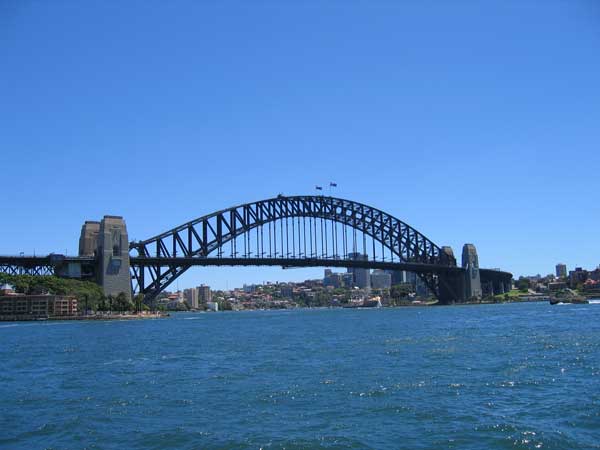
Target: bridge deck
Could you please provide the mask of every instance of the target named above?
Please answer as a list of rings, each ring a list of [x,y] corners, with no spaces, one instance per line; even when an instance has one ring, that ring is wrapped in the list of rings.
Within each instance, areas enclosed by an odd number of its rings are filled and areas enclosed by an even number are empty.
[[[157,266],[167,267],[172,266],[182,267],[201,266],[268,266],[295,267],[320,267],[363,268],[391,270],[401,270],[420,273],[443,272],[449,273],[464,271],[461,267],[419,263],[353,260],[343,259],[311,258],[235,258],[225,257],[221,258],[179,257],[139,257],[135,256],[130,258],[131,265],[140,267]],[[44,256],[38,256],[26,255],[22,256],[8,255],[0,255],[0,266],[5,265],[26,267],[43,266],[52,266],[71,262],[92,263],[96,260],[92,257],[81,257],[53,254]],[[479,269],[484,275],[511,276],[511,273],[490,269]]]
[[[322,267],[363,268],[393,270],[400,270],[423,273],[428,272],[452,272],[463,271],[461,267],[416,263],[408,263],[339,259],[309,258],[232,258],[228,257],[220,258],[176,257],[131,257],[130,261],[133,266],[175,266],[179,267],[202,266],[272,266],[293,267]]]

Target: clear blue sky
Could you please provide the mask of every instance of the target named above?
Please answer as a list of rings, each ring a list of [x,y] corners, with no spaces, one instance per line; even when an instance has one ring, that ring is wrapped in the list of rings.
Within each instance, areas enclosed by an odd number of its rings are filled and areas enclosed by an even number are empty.
[[[0,144],[3,193],[0,226],[0,254],[76,252],[81,223],[108,214],[124,215],[132,239],[143,239],[220,208],[279,194],[313,193],[315,184],[339,183],[336,195],[376,206],[411,224],[440,245],[451,245],[457,254],[466,241],[477,245],[481,266],[506,268],[515,274],[550,273],[557,262],[593,268],[600,263],[599,208],[600,168],[600,1],[406,1],[104,2],[3,0],[0,4]],[[203,282],[219,288],[266,280],[302,279],[322,274],[320,269],[196,268],[181,277],[180,287]]]

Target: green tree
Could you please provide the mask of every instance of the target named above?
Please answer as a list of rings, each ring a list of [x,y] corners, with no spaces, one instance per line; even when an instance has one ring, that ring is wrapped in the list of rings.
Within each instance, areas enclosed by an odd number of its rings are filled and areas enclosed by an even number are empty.
[[[99,311],[106,311],[108,310],[107,299],[104,295],[102,295],[98,302],[97,309]]]
[[[528,290],[530,286],[530,280],[526,278],[522,277],[521,276],[517,282],[516,281],[516,286],[520,291],[525,293],[529,291]]]
[[[114,298],[113,303],[113,309],[120,312],[129,311],[133,310],[133,305],[126,294],[125,293],[121,292]]]
[[[114,309],[114,297],[112,294],[108,294],[110,295],[106,296],[106,300],[108,308],[108,309],[111,313]]]
[[[134,301],[135,307],[137,312],[141,312],[142,310],[146,310],[150,309],[143,303],[144,296],[140,293],[136,295],[135,294]]]
[[[412,287],[408,284],[400,284],[392,286],[390,290],[390,297],[396,301],[405,300],[412,291]]]
[[[218,302],[219,306],[219,310],[226,311],[230,311],[233,309],[232,305],[229,301],[225,300]]]

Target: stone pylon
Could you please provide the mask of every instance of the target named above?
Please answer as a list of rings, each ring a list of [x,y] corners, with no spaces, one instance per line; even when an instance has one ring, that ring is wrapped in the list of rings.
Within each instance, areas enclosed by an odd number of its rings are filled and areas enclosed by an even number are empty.
[[[100,229],[100,222],[96,221],[86,221],[82,227],[79,243],[79,256],[83,256],[87,257],[92,256],[96,256],[98,251],[98,237]]]
[[[98,282],[102,287],[105,295],[111,295],[115,296],[121,293],[125,293],[131,299],[131,284],[128,235],[125,222],[121,216],[110,216],[106,215],[100,223],[98,237]]]
[[[462,259],[462,266],[465,270],[465,296],[467,300],[476,299],[482,299],[482,291],[477,250],[473,244],[466,244],[463,246]]]

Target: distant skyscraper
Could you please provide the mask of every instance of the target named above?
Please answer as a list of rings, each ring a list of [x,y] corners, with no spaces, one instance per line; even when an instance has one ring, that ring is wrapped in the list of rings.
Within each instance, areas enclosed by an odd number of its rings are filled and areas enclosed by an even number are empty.
[[[383,270],[377,269],[371,273],[371,287],[374,289],[390,289],[392,282],[392,275]]]
[[[561,278],[566,278],[567,276],[567,267],[564,263],[560,263],[556,265],[556,277]]]
[[[407,273],[406,271],[398,270],[387,270],[385,271],[391,275],[391,284],[394,285],[402,284],[407,282]]]
[[[414,287],[416,288],[417,278],[418,278],[415,272],[405,272],[405,282],[410,284]]]
[[[367,268],[348,268],[348,273],[353,273],[354,283],[355,286],[361,288],[370,288],[370,270]],[[356,260],[361,260],[368,261],[368,255],[359,253],[349,253],[348,255],[349,259]]]
[[[198,302],[198,292],[196,288],[192,288],[188,289],[184,289],[184,296],[190,308],[197,309],[199,305]]]
[[[210,303],[212,299],[210,287],[205,285],[202,285],[197,287],[198,297],[199,303],[205,304]]]
[[[353,273],[343,273],[342,276],[342,283],[344,287],[348,288],[352,288],[354,285],[354,277]]]
[[[323,280],[323,284],[325,287],[330,286],[335,287],[333,288],[338,288],[342,286],[342,274],[340,273],[334,273],[330,271],[329,275],[326,276]]]

